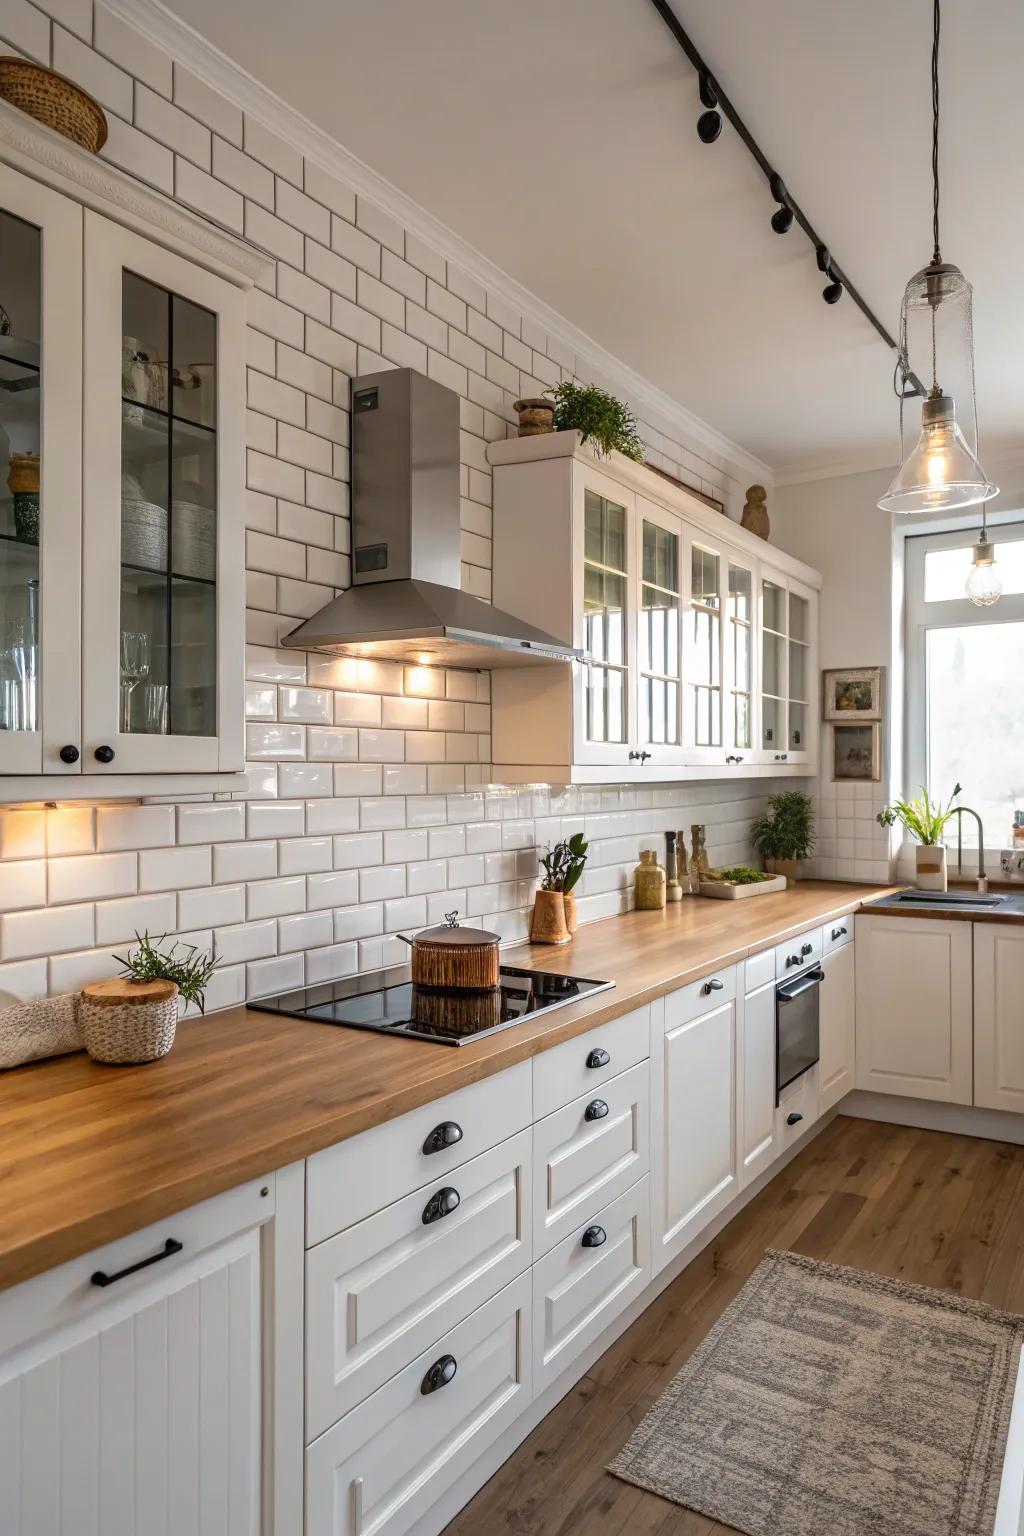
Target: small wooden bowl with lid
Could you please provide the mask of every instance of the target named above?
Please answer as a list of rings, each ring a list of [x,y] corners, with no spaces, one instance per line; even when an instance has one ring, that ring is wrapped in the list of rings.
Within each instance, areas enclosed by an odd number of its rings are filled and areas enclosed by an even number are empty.
[[[480,992],[496,989],[499,983],[499,935],[478,928],[458,926],[458,912],[447,913],[445,924],[420,931],[411,940],[402,936],[412,949],[411,965],[413,982],[416,987],[437,991]]]

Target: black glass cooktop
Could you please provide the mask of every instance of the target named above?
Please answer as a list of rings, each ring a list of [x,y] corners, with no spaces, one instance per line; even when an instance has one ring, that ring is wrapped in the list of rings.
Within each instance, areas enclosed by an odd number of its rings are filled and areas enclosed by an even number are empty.
[[[249,1008],[325,1024],[364,1029],[457,1047],[531,1017],[612,987],[615,983],[547,973],[501,965],[499,987],[490,992],[436,992],[413,986],[407,968],[395,968],[249,1002]]]

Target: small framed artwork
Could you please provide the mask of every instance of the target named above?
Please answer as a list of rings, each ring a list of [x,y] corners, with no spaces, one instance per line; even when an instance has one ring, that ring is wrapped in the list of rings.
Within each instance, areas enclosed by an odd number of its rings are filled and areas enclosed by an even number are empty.
[[[881,778],[880,722],[865,722],[856,724],[836,724],[832,725],[833,747],[833,780],[837,782],[866,781],[877,781]]]
[[[824,719],[828,721],[867,720],[880,720],[882,716],[882,667],[826,670],[823,674],[824,696]]]

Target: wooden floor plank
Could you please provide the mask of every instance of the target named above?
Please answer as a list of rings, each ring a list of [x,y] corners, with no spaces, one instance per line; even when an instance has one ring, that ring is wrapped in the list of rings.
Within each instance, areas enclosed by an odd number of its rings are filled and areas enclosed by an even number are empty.
[[[450,1525],[445,1536],[730,1536],[729,1528],[612,1477],[604,1469],[771,1248],[782,1248],[950,1290],[1017,1312],[1024,1311],[1024,1148],[840,1116],[742,1211],[600,1359]]]

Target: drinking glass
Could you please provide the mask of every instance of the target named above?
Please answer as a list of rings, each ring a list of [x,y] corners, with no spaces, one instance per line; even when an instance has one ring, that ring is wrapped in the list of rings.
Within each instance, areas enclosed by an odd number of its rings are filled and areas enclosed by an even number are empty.
[[[125,631],[121,633],[120,648],[121,674],[121,729],[126,732],[131,730],[131,712],[132,694],[137,684],[150,674],[149,636],[142,632]]]
[[[135,729],[140,732],[150,734],[166,734],[168,722],[168,688],[166,684],[147,683],[139,691],[134,712],[136,719]]]

